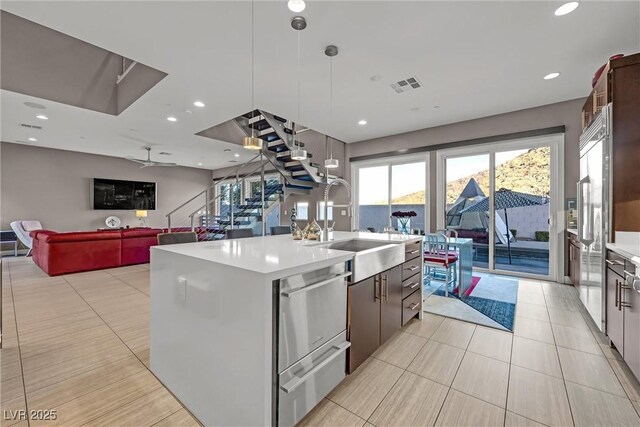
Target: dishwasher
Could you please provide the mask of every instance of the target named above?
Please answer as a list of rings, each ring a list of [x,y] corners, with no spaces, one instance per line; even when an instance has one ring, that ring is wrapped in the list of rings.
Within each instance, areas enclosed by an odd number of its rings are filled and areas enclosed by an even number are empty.
[[[346,377],[346,351],[350,345],[346,338],[347,286],[347,278],[351,275],[345,263],[339,263],[328,267],[274,281],[274,318],[273,347],[274,351],[273,366],[274,389],[272,395],[273,425],[292,426],[298,422],[335,387]]]

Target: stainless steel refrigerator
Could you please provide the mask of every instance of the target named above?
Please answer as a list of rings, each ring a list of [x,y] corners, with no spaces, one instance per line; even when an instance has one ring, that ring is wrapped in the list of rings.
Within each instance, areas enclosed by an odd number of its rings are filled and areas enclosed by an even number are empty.
[[[580,270],[580,279],[578,287],[580,299],[599,328],[605,332],[606,313],[605,288],[606,275],[605,271],[606,243],[610,241],[610,215],[609,196],[610,192],[609,155],[611,144],[611,104],[609,104],[595,117],[592,123],[583,133],[580,139],[580,180],[577,185],[578,207],[578,238],[581,243]]]

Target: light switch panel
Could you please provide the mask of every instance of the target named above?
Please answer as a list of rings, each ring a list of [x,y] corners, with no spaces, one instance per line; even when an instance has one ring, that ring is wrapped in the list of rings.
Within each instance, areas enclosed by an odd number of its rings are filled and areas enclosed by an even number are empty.
[[[341,214],[342,216],[346,216],[346,210],[341,210]]]

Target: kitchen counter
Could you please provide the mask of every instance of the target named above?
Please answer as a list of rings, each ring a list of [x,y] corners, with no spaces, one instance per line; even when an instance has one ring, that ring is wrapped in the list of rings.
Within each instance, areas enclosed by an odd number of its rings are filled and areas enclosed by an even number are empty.
[[[578,230],[573,228],[568,228],[567,231],[569,233],[577,236],[577,234]]]
[[[615,243],[606,243],[606,248],[626,258],[640,268],[640,233],[634,232],[615,232]]]
[[[263,274],[269,277],[278,278],[308,270],[310,266],[319,267],[351,259],[355,253],[346,251],[327,249],[321,246],[328,242],[300,240],[295,242],[290,235],[271,236],[170,245],[152,247],[150,252],[166,252],[207,261],[217,264]],[[380,233],[352,232],[345,232],[335,231],[330,242],[337,242],[355,239],[394,243],[403,243],[411,241],[421,240],[423,236]]]
[[[357,257],[365,253],[325,248],[329,242],[294,241],[290,235],[260,237],[151,247],[151,307],[150,370],[204,425],[272,425],[275,414],[282,420],[282,410],[273,410],[274,401],[280,403],[297,416],[305,414],[312,395],[325,395],[345,376],[346,350],[350,343],[346,341],[347,287],[347,265],[357,265]],[[341,242],[355,239],[395,244],[422,241],[422,236],[350,232],[334,232],[330,242]],[[309,369],[317,363],[327,375],[315,381],[313,377],[299,386],[293,383],[301,381],[299,369]],[[324,365],[313,357],[324,357],[325,350],[339,357]],[[279,376],[280,389],[274,392],[274,374]],[[335,324],[327,331],[318,331],[324,324]]]

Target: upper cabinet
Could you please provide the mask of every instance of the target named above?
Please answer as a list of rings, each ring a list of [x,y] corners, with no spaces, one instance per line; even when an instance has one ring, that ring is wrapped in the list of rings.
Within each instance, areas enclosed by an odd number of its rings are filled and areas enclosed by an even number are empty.
[[[612,130],[610,168],[611,183],[612,235],[614,231],[627,231],[640,232],[640,163],[640,53],[612,60],[607,64],[582,109],[582,124],[585,129],[592,121],[594,116],[608,103],[612,103],[612,115],[611,120]]]

